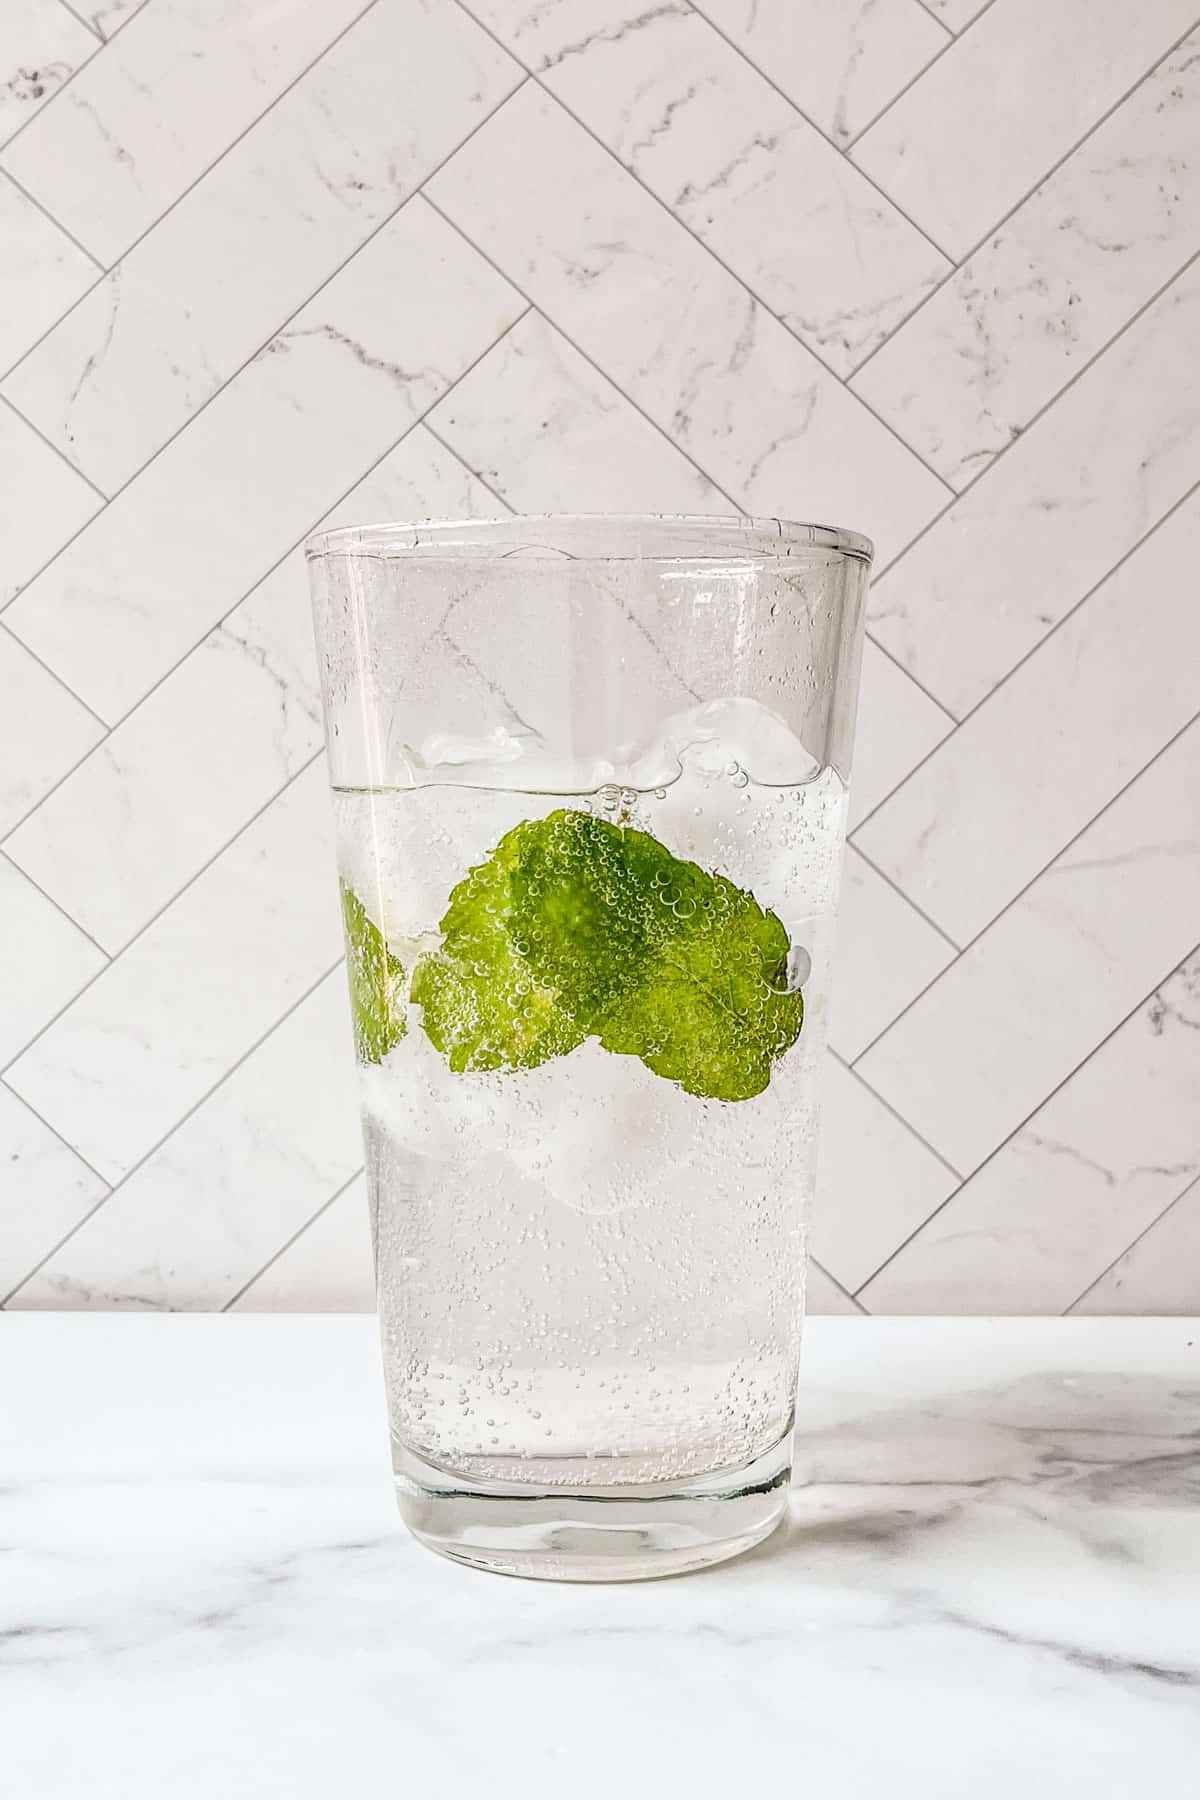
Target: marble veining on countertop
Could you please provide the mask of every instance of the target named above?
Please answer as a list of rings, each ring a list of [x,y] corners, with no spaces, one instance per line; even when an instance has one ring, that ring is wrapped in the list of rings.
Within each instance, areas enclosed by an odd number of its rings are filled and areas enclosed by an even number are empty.
[[[787,1530],[741,1562],[675,1581],[593,1588],[509,1582],[441,1562],[405,1538],[391,1501],[373,1320],[364,1317],[24,1316],[0,1318],[0,1667],[6,1787],[21,1795],[377,1794],[624,1795],[772,1792],[842,1800],[885,1784],[904,1797],[1089,1796],[1188,1791],[1200,1746],[1200,1321],[814,1319],[802,1372],[797,1480]]]

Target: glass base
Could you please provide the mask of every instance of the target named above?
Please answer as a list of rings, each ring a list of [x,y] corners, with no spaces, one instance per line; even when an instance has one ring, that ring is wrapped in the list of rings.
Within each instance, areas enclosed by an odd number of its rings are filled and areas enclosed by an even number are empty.
[[[655,1578],[699,1569],[741,1554],[768,1536],[785,1516],[791,1459],[790,1434],[752,1463],[674,1482],[579,1489],[475,1481],[429,1464],[401,1444],[392,1445],[398,1508],[410,1532],[429,1549],[470,1566],[516,1577],[563,1581],[624,1581]]]

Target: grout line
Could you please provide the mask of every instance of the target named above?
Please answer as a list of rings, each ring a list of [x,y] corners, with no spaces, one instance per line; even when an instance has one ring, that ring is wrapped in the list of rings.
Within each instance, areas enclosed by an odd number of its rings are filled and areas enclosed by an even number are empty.
[[[1014,436],[998,451],[956,492],[956,498],[964,498],[1061,400],[1119,341],[1126,333],[1180,281],[1200,258],[1199,249],[1186,258],[1158,288],[1125,319],[1122,323],[1021,425]]]
[[[325,1201],[319,1206],[314,1214],[291,1235],[267,1260],[218,1310],[222,1313],[228,1312],[297,1241],[310,1230],[321,1217],[331,1208],[362,1174],[365,1165],[359,1165],[352,1175]]]
[[[828,1054],[854,1079],[905,1129],[907,1133],[918,1141],[929,1153],[954,1179],[959,1186],[964,1182],[964,1176],[922,1133],[881,1094],[869,1084],[853,1064],[838,1053],[831,1046],[827,1046]]]
[[[963,1181],[963,1185],[937,1206],[854,1291],[856,1297],[942,1212],[1030,1123],[1059,1092],[1090,1063],[1101,1049],[1148,1004],[1158,990],[1177,973],[1190,959],[1200,953],[1200,944],[1196,944],[1180,959],[1175,966],[1159,977],[1147,992],[1057,1084],[1038,1100],[1037,1104],[987,1155]]]
[[[1154,753],[1054,854],[987,922],[962,945],[958,958],[932,978],[896,1016],[854,1059],[855,1067],[944,976],[1044,877],[1048,874],[1096,823],[1119,802],[1140,779],[1188,732],[1200,724],[1200,710],[1181,726]],[[854,848],[869,862],[859,844]]]
[[[954,953],[954,961],[962,954],[966,946],[960,944],[942,927],[881,867],[856,843],[851,846],[864,863],[933,930]]]
[[[72,1227],[30,1268],[25,1273],[17,1284],[0,1297],[0,1310],[4,1310],[20,1291],[57,1252],[73,1236],[106,1204],[113,1190],[110,1189],[96,1201]]]
[[[864,632],[870,640],[873,647],[887,660],[938,709],[949,723],[952,731],[961,722],[907,667],[892,650],[874,636],[869,629]]]
[[[44,659],[27,645],[0,619],[0,635],[11,640],[16,646],[42,668],[58,686],[62,688],[91,716],[107,735],[111,728],[63,678],[46,663]],[[91,750],[97,748],[97,744],[91,746],[85,755],[91,754]],[[18,819],[10,829],[15,829],[15,825],[22,821]],[[27,813],[22,815],[22,819],[28,816]],[[34,805],[40,804],[40,799]],[[71,766],[78,767],[78,763]],[[35,809],[31,806],[30,811]],[[57,780],[54,785],[58,785]]]
[[[925,0],[915,0],[921,9],[953,39],[956,35],[948,24],[935,13]],[[968,28],[964,26],[964,30]]]
[[[6,1305],[70,1239],[74,1237],[131,1179],[179,1130],[293,1014],[340,965],[341,957],[322,973],[222,1074],[120,1178],[105,1196],[42,1257],[0,1301],[0,1306]],[[23,1099],[18,1090],[13,1088],[19,1099]]]
[[[1014,216],[1064,165],[1133,95],[1179,47],[1196,28],[1196,20],[1192,25],[1143,73],[1053,164],[1040,175],[1035,183],[996,221],[983,234],[961,257],[951,258],[952,268],[930,293],[924,296],[911,311],[902,318],[882,343],[864,357],[847,379],[848,386],[855,381],[864,369],[892,338],[898,335],[915,315],[934,300],[943,287],[947,286],[984,246],[1002,230]],[[959,492],[964,493],[1013,446],[1014,438]],[[964,30],[964,35],[970,28],[970,23]],[[1030,427],[1026,425],[1020,435]],[[995,1],[989,0],[989,7]]]
[[[96,484],[93,480],[74,464],[56,444],[32,421],[26,417],[8,396],[0,392],[0,403],[52,452],[56,460],[69,469],[75,477],[89,487],[101,504],[80,529],[84,529],[104,510],[109,498]]]
[[[1068,1316],[1143,1240],[1151,1232],[1177,1207],[1200,1187],[1200,1178],[1196,1178],[1187,1184],[1148,1225],[1131,1240],[1110,1263],[1064,1310],[1062,1316]]]
[[[729,48],[737,56],[761,79],[766,82],[821,139],[828,146],[843,156],[845,152],[774,78],[752,58],[703,9],[698,0],[688,0],[689,6]],[[869,173],[850,162],[855,172],[870,187],[925,240],[941,259],[950,265],[949,274],[954,272],[954,262],[913,217],[888,194]]]
[[[493,496],[509,515],[514,515],[517,511],[498,489],[483,477],[426,418],[423,422],[425,431],[488,492]],[[527,318],[533,309],[527,306],[520,318]]]
[[[113,954],[107,951],[55,898],[43,885],[26,871],[4,848],[0,845],[0,863],[6,864],[41,895],[70,926],[90,943],[104,959],[105,967],[114,960]],[[104,973],[102,968],[96,974]]]
[[[102,279],[105,273],[104,266],[70,230],[58,220],[40,200],[14,175],[6,168],[0,165],[0,175],[14,188],[62,235],[71,242],[98,272],[98,279]],[[52,330],[64,315],[60,313],[48,330]],[[28,354],[27,350],[22,352],[18,361]],[[82,295],[71,303],[70,311]],[[97,283],[92,282],[86,292]]]
[[[1006,673],[985,696],[954,722],[953,729],[927,752],[873,808],[858,821],[848,839],[852,844],[868,822],[928,763],[947,745],[974,715],[989,705],[996,695],[1087,603],[1157,532],[1176,512],[1200,492],[1200,481],[1197,481],[1121,555],[1118,559]]]
[[[57,326],[85,300],[89,294],[117,269],[139,244],[157,228],[210,172],[232,152],[323,59],[380,1],[367,0],[367,4],[337,34],[238,135],[221,150],[129,244],[125,246],[107,269],[88,251],[89,258],[101,269],[101,273],[54,322],[0,377],[0,382],[6,381]],[[107,42],[111,43],[149,4],[149,0],[142,0],[142,5],[124,22]],[[0,170],[14,179],[2,162],[7,146],[0,153]],[[46,213],[59,228],[66,230],[51,214]],[[20,130],[34,122],[31,117]]]
[[[140,0],[139,4],[119,23],[115,30],[106,36],[99,24],[95,27],[103,45],[112,42],[148,4],[150,0]]]
[[[6,156],[9,148],[37,119],[41,118],[47,110],[70,86],[80,73],[89,66],[102,49],[106,48],[110,45],[146,10],[149,0],[142,0],[142,4],[137,7],[118,27],[108,39],[101,38],[99,49],[75,70],[37,112],[24,121],[5,142],[0,151],[0,157]],[[299,80],[306,74],[311,67],[324,56],[329,49],[369,11],[379,0],[367,0],[367,4],[363,8],[362,12],[356,15],[313,59],[279,94],[275,96],[258,116],[220,154],[214,161],[218,161],[223,156],[258,122],[258,118],[264,117],[290,89]],[[182,194],[176,198],[182,198]]]
[[[423,198],[419,186],[404,197],[391,212],[376,225],[357,245],[318,285],[308,296],[299,303],[243,361],[218,387],[163,440],[147,459],[107,496],[109,504],[115,501],[143,475],[171,445],[178,438],[191,427],[195,420],[259,358],[263,355],[269,345],[281,337],[287,329],[325,290],[374,239],[389,227],[406,207]],[[48,558],[22,585],[0,611],[5,610],[15,599],[38,579],[93,522],[89,519]],[[455,154],[493,115],[506,101],[501,101],[491,112],[482,117],[450,155]],[[24,423],[30,423],[6,397],[0,395]],[[431,179],[450,157],[446,156],[424,179]],[[89,480],[88,486],[96,485]],[[512,97],[506,94],[505,100]],[[379,0],[372,0],[373,5]]]
[[[897,91],[887,102],[842,148],[847,156],[861,140],[933,66],[941,60],[954,46],[962,41],[976,24],[991,10],[996,0],[988,1],[958,35],[951,33],[947,41],[928,63]]]
[[[654,191],[635,168],[624,162],[603,138],[551,88],[546,85],[539,73],[530,70],[528,78],[540,91],[584,132],[623,173],[631,180],[735,282],[742,292],[766,313],[818,366],[857,401],[898,444],[922,466],[944,488],[953,495],[950,484],[860,395],[849,388],[847,383],[730,264]],[[454,0],[460,9],[477,24],[482,25],[462,0]],[[498,37],[494,39],[501,49],[507,48]]]
[[[99,53],[104,46],[104,40],[97,38],[96,46],[82,62],[78,64],[37,110],[22,121],[0,145],[0,157],[6,156],[11,145],[18,140],[23,133],[55,103]],[[149,0],[142,0],[145,5]]]
[[[75,9],[70,0],[58,0],[67,13],[71,16],[96,40],[98,45],[103,45],[104,39],[98,28]],[[97,52],[93,51],[92,56]],[[87,60],[91,60],[90,55]]]
[[[817,1269],[820,1273],[850,1304],[859,1315],[868,1316],[866,1310],[851,1292],[831,1274],[828,1268],[810,1253],[807,1260],[811,1267]],[[810,1318],[822,1316],[811,1312],[805,1304],[805,1323]]]
[[[112,1184],[82,1154],[31,1102],[1,1079],[0,1086],[10,1094],[27,1110],[85,1167],[102,1183],[106,1191],[99,1203],[108,1197]]]
[[[323,743],[294,773],[278,791],[272,795],[239,827],[237,831],[196,869],[183,886],[162,904],[115,953],[104,952],[110,959],[107,968],[142,938],[173,904],[181,898],[218,859],[227,851],[317,762],[324,752]],[[104,975],[106,968],[95,972],[65,1003],[51,1018],[45,1021],[33,1035],[0,1070],[0,1078],[7,1078],[17,1063],[51,1028],[66,1011]]]
[[[412,420],[398,438],[388,445],[365,469],[361,471],[344,491],[340,494],[308,525],[300,536],[286,547],[275,559],[233,602],[225,613],[209,627],[176,660],[139,698],[125,713],[111,725],[101,720],[110,736],[142,707],[158,689],[162,687],[215,632],[219,631],[262,585],[305,541],[310,534],[338,507],[343,504],[350,494],[380,466],[418,426],[424,426],[425,417],[422,413]],[[102,747],[102,742],[94,745],[62,776],[40,798],[11,828],[9,835],[36,812],[67,779],[93,754]],[[493,342],[486,346],[457,378],[454,385],[472,371],[530,311],[527,306],[499,335]],[[0,631],[6,630],[23,649],[28,647],[0,620]],[[456,458],[470,474],[476,473],[456,454]],[[453,388],[438,396],[438,400],[447,397]],[[127,946],[122,946],[122,950],[115,954],[120,955]],[[436,399],[431,405],[437,405]]]
[[[422,199],[526,301],[526,310],[535,312],[616,392],[633,408],[674,451],[688,461],[695,470],[729,505],[736,516],[746,516],[744,507],[715,481],[689,451],[683,449],[657,421],[613,379],[549,313],[544,312],[492,256],[471,238],[457,221],[426,193]],[[444,400],[449,394],[438,397]]]
[[[414,417],[396,439],[387,446],[305,529],[237,598],[223,615],[205,630],[108,730],[112,733],[127,721],[212,635],[223,627],[284,562],[304,544],[309,535],[394,453],[401,443],[419,426],[425,428],[426,412]],[[490,354],[531,310],[527,307],[465,367],[449,388],[430,403],[429,411],[453,391],[453,387]],[[459,457],[455,457],[470,474],[476,473]]]
[[[1187,272],[1200,255],[1198,251],[1183,264],[1157,292],[1112,335],[1030,419],[1017,436],[1013,438],[932,518],[926,522],[874,576],[872,586],[876,586],[919,542],[1007,457],[1011,455],[1043,416],[1055,408],[1068,391],[1105,356],[1132,325],[1152,306],[1164,297]]]

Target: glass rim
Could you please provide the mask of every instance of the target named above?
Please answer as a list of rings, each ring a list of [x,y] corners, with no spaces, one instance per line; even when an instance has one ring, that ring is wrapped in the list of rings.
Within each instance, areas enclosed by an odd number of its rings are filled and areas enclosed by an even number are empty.
[[[733,515],[582,513],[540,513],[451,520],[389,521],[321,530],[307,537],[304,548],[309,561],[338,555],[385,559],[460,560],[465,556],[504,558],[519,553],[527,557],[598,562],[728,560],[732,555],[770,564],[822,550],[871,564],[875,549],[871,539],[850,529],[764,517]]]

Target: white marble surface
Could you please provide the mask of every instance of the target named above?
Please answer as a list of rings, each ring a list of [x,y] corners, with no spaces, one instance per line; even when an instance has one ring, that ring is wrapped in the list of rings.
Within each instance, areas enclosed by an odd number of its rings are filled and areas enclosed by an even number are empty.
[[[250,824],[182,895],[161,913],[120,960],[109,964],[8,1069],[5,1080],[51,1124],[70,1112],[73,1144],[109,1181],[124,1177],[340,959],[342,944],[335,883],[332,823],[323,758],[318,758],[289,785],[278,804]],[[206,956],[204,981],[195,981],[196,961],[215,938],[221,956]],[[81,938],[82,947],[102,964],[101,953]],[[61,931],[76,930],[57,914]]]
[[[247,5],[244,0],[156,0],[134,12],[90,66],[72,80],[61,104],[40,113],[0,156],[0,161],[106,265],[116,259],[365,10],[369,0],[288,0],[287,5]],[[19,0],[22,8],[48,17],[66,11],[55,0]],[[95,52],[99,40],[75,20],[77,38]]]
[[[281,555],[306,535],[323,495],[344,493],[525,309],[515,291],[418,196],[376,235],[133,482],[6,610],[8,628],[74,678],[78,691],[113,724],[256,583]],[[115,628],[123,634],[120,659],[102,653]],[[254,492],[253,509],[239,504],[247,488]]]
[[[832,141],[845,148],[945,46],[946,38],[921,0],[702,0],[696,8],[779,87]]]
[[[645,8],[631,0],[560,0],[550,7],[527,0],[473,0],[473,10],[521,62],[588,128],[826,364],[843,377],[858,365],[949,271],[947,259],[792,106],[782,92],[736,55],[707,21],[685,4]]]
[[[952,256],[964,257],[1141,78],[1196,22],[1192,0],[1145,0],[1135,9],[1121,0],[997,0],[946,57],[939,58],[853,146],[852,158]]]
[[[5,252],[0,264],[0,373],[9,369],[99,277],[99,266],[26,196],[4,172],[0,170],[0,239]]]
[[[861,1073],[964,1175],[970,1174],[1154,989],[1159,979],[1193,951],[1200,908],[1200,845],[1194,825],[1200,814],[1200,724],[1197,720],[1131,784],[860,1059]]]
[[[1197,112],[1200,101],[1200,35],[1197,30],[1161,61],[1136,90],[1017,210],[857,375],[852,385],[957,489],[966,486],[1025,428],[1033,417],[1196,252],[1200,237]]]
[[[510,99],[430,181],[425,193],[480,249],[499,263],[534,304],[557,319],[584,352],[600,363],[721,489],[747,510],[791,516],[797,492],[805,492],[808,516],[836,520],[870,512],[880,554],[890,555],[934,516],[950,493],[820,362],[651,195],[633,184],[605,147],[586,136],[550,95],[528,84]],[[601,308],[590,297],[599,285],[607,296]]]
[[[488,1577],[436,1559],[404,1537],[391,1501],[374,1324],[369,1318],[79,1319],[43,1315],[0,1318],[5,1463],[0,1515],[6,1577],[0,1595],[6,1781],[16,1793],[109,1797],[359,1793],[612,1794],[771,1792],[853,1800],[881,1786],[913,1800],[1010,1800],[1014,1790],[1075,1800],[1137,1792],[1187,1793],[1200,1749],[1200,1545],[1195,1424],[1200,1385],[1197,1323],[1131,1320],[969,1322],[820,1319],[811,1324],[802,1372],[799,1474],[787,1531],[740,1563],[673,1581],[621,1587],[557,1587]]]
[[[1200,1174],[1200,955],[1189,957],[1011,1137],[915,1235],[863,1290],[864,1305],[888,1313],[952,1310],[994,1312],[1067,1310],[1089,1285],[1105,1276],[1130,1240],[1152,1229]],[[1178,1289],[1195,1278],[1195,1261],[1184,1256],[1179,1266]],[[1143,1293],[1141,1306],[1156,1304]]]
[[[53,330],[6,381],[4,391],[74,464],[109,494],[128,480],[358,249],[521,78],[521,70],[459,9],[418,0],[377,0],[318,65],[244,136]]]
[[[1200,492],[1195,492],[1050,636],[1040,654],[1019,666],[857,831],[856,845],[956,942],[964,945],[986,927],[1191,720],[1200,698],[1194,674],[1200,662],[1200,607],[1185,572],[1200,566]],[[986,812],[978,804],[984,786],[990,791]],[[989,779],[999,767],[1006,773],[1003,783]]]
[[[0,55],[0,144],[21,130],[98,49],[97,38],[66,6],[44,0],[5,0]]]
[[[870,627],[883,645],[958,718],[973,707],[1200,481],[1200,369],[1193,351],[1200,329],[1200,265],[1192,264],[1080,377],[936,523],[871,590]]]

